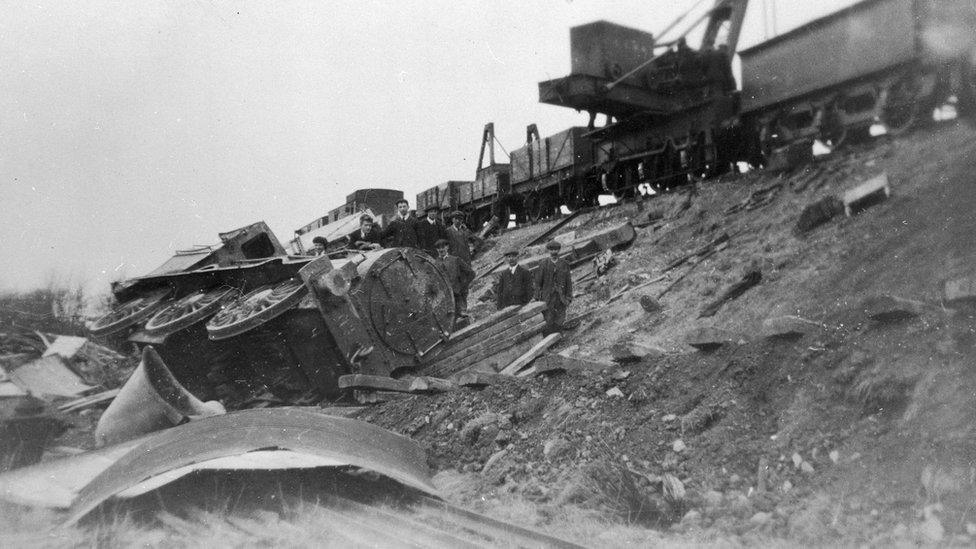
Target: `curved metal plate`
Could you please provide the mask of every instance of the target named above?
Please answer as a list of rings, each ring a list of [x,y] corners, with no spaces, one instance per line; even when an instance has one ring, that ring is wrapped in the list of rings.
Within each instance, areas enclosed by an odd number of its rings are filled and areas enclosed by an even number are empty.
[[[153,479],[188,466],[261,450],[276,449],[318,457],[334,462],[370,470],[427,493],[438,495],[432,483],[423,450],[410,439],[365,422],[332,416],[300,408],[276,408],[249,410],[203,419],[172,428],[150,437],[102,472],[81,490],[70,509],[66,524],[73,524],[106,500]]]

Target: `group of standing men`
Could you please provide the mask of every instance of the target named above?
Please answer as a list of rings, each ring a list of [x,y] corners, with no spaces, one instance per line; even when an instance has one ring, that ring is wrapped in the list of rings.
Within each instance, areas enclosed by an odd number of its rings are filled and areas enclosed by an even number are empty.
[[[410,215],[408,200],[402,199],[396,202],[397,214],[384,229],[378,228],[370,216],[364,214],[360,219],[360,228],[349,235],[349,249],[372,250],[387,247],[410,247],[423,250],[435,258],[435,262],[446,275],[454,296],[456,318],[466,318],[468,290],[476,275],[471,266],[471,244],[475,240],[471,232],[464,224],[465,213],[455,211],[450,215],[452,224],[446,227],[438,218],[438,211],[432,208],[419,218]],[[511,305],[524,305],[533,300],[544,301],[548,307],[544,313],[546,323],[545,334],[561,331],[566,315],[566,310],[573,297],[570,267],[559,255],[561,244],[551,240],[546,246],[550,256],[540,263],[534,274],[518,263],[520,252],[515,248],[505,251],[507,266],[498,276],[495,289],[496,305],[499,310]],[[314,241],[317,253],[323,253],[327,243],[321,236],[322,242]]]
[[[386,247],[410,247],[422,250],[434,257],[437,264],[446,274],[454,295],[456,318],[466,317],[468,289],[475,276],[471,266],[471,246],[474,236],[464,224],[465,213],[455,212],[451,213],[452,224],[446,227],[438,218],[439,210],[431,209],[426,212],[417,212],[419,217],[411,216],[408,201],[402,198],[396,202],[397,213],[384,229],[376,228],[372,218],[365,215],[360,218],[360,229],[352,233],[349,238],[350,248],[365,250]]]
[[[559,242],[551,241],[546,246],[549,256],[538,265],[534,275],[518,263],[519,250],[514,248],[506,251],[505,255],[507,266],[498,276],[495,290],[496,298],[496,305],[499,310],[512,305],[524,305],[533,299],[545,302],[547,306],[544,315],[546,321],[545,334],[557,332],[561,330],[565,321],[566,311],[573,297],[571,272],[569,264],[558,255],[562,247]]]

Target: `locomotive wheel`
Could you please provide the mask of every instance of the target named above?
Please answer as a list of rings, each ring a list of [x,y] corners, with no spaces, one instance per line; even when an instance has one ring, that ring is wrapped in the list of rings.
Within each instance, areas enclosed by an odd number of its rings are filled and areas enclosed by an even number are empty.
[[[166,305],[148,320],[145,327],[146,332],[152,335],[165,335],[184,329],[205,319],[219,311],[222,303],[236,290],[232,288],[221,287],[210,290],[200,290],[183,297]]]
[[[307,292],[305,285],[300,280],[290,279],[285,281],[260,287],[226,306],[209,321],[206,326],[210,340],[222,340],[244,333],[282,314],[300,302]]]
[[[919,91],[917,83],[910,75],[896,81],[889,89],[885,103],[882,107],[881,120],[885,125],[889,134],[896,136],[903,134],[915,125],[918,121],[921,109],[918,95]]]
[[[143,321],[156,311],[161,301],[170,294],[170,289],[156,291],[148,295],[140,297],[124,302],[107,314],[94,321],[90,329],[91,334],[96,337],[106,336],[122,331]]]

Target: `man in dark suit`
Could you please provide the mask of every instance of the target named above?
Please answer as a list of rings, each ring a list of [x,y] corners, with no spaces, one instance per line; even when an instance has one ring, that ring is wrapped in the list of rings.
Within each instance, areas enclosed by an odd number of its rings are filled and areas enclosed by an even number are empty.
[[[555,241],[550,241],[546,246],[551,257],[543,260],[537,269],[535,278],[536,300],[544,301],[547,306],[544,315],[546,322],[545,335],[560,331],[565,320],[566,310],[573,297],[571,273],[568,263],[559,257],[561,245]]]
[[[467,304],[468,287],[475,277],[475,273],[469,265],[449,253],[449,242],[445,239],[440,239],[435,244],[438,254],[435,264],[442,269],[446,276],[453,292],[455,303],[455,319],[464,318]]]
[[[451,254],[457,257],[470,266],[471,260],[471,250],[470,245],[473,238],[471,232],[463,222],[465,217],[464,212],[456,211],[451,214],[452,221],[452,225],[446,228],[448,242],[449,240]]]
[[[349,235],[349,248],[361,250],[373,250],[382,248],[380,230],[376,228],[372,217],[364,214],[360,219],[360,228]]]
[[[427,215],[417,221],[416,231],[418,242],[418,247],[434,257],[438,256],[435,245],[438,240],[447,239],[447,234],[446,229],[437,217],[438,211],[433,208],[429,208],[426,213]]]
[[[515,248],[505,251],[505,258],[508,264],[506,269],[499,274],[495,290],[497,310],[500,310],[511,305],[524,305],[531,301],[533,296],[533,281],[531,273],[518,263],[519,250]]]
[[[397,212],[396,216],[389,222],[384,232],[383,241],[386,247],[411,247],[416,248],[418,244],[416,231],[417,219],[410,215],[408,200],[401,199],[396,202]]]

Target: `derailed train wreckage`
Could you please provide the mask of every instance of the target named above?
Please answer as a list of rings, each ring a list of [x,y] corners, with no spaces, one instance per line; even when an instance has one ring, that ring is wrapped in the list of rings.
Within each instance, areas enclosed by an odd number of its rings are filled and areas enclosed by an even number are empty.
[[[400,248],[348,253],[343,257],[287,256],[263,222],[221,235],[222,246],[192,254],[180,253],[150,274],[116,286],[117,308],[92,324],[93,336],[127,340],[141,347],[152,346],[182,385],[201,400],[218,399],[231,409],[266,403],[311,403],[339,397],[338,377],[349,372],[384,375],[421,367],[434,350],[450,335],[454,321],[453,295],[445,277],[429,256],[419,250]]]
[[[632,194],[640,184],[664,189],[729,171],[736,162],[766,165],[775,150],[816,140],[835,147],[879,123],[896,135],[913,127],[951,97],[961,115],[976,114],[976,50],[971,30],[976,27],[976,7],[964,0],[866,0],[742,52],[742,91],[738,90],[730,68],[748,1],[718,0],[698,23],[705,23],[702,41],[694,50],[682,40],[659,44],[651,35],[603,22],[572,29],[573,65],[570,76],[539,83],[540,101],[590,112],[590,123],[542,139],[534,125],[527,128],[525,146],[513,152],[508,163],[495,163],[493,126],[485,127],[476,181],[446,183],[418,195],[418,209],[467,210],[476,226],[491,216],[543,217],[554,214],[561,204],[574,209],[593,204],[600,193]],[[392,376],[405,371],[422,372],[449,340],[454,326],[453,294],[444,275],[424,252],[400,248],[313,258],[289,255],[264,223],[259,223],[220,235],[221,245],[182,251],[149,274],[114,286],[118,307],[92,325],[93,336],[139,345],[144,360],[103,417],[96,434],[101,444],[135,444],[134,437],[191,418],[268,405],[313,404],[342,398],[338,377],[351,373]],[[422,489],[429,488],[423,469],[394,463],[388,470]],[[95,503],[117,492],[109,472],[89,490]],[[317,418],[283,410],[278,421],[292,429]],[[231,414],[221,425],[266,421],[262,417]],[[339,463],[370,464],[355,449]],[[229,454],[253,451],[248,442],[225,450]],[[77,518],[91,508],[91,502],[75,502]],[[366,427],[342,424],[344,437]],[[609,117],[606,126],[594,125],[599,114]],[[217,436],[204,425],[200,433]]]

